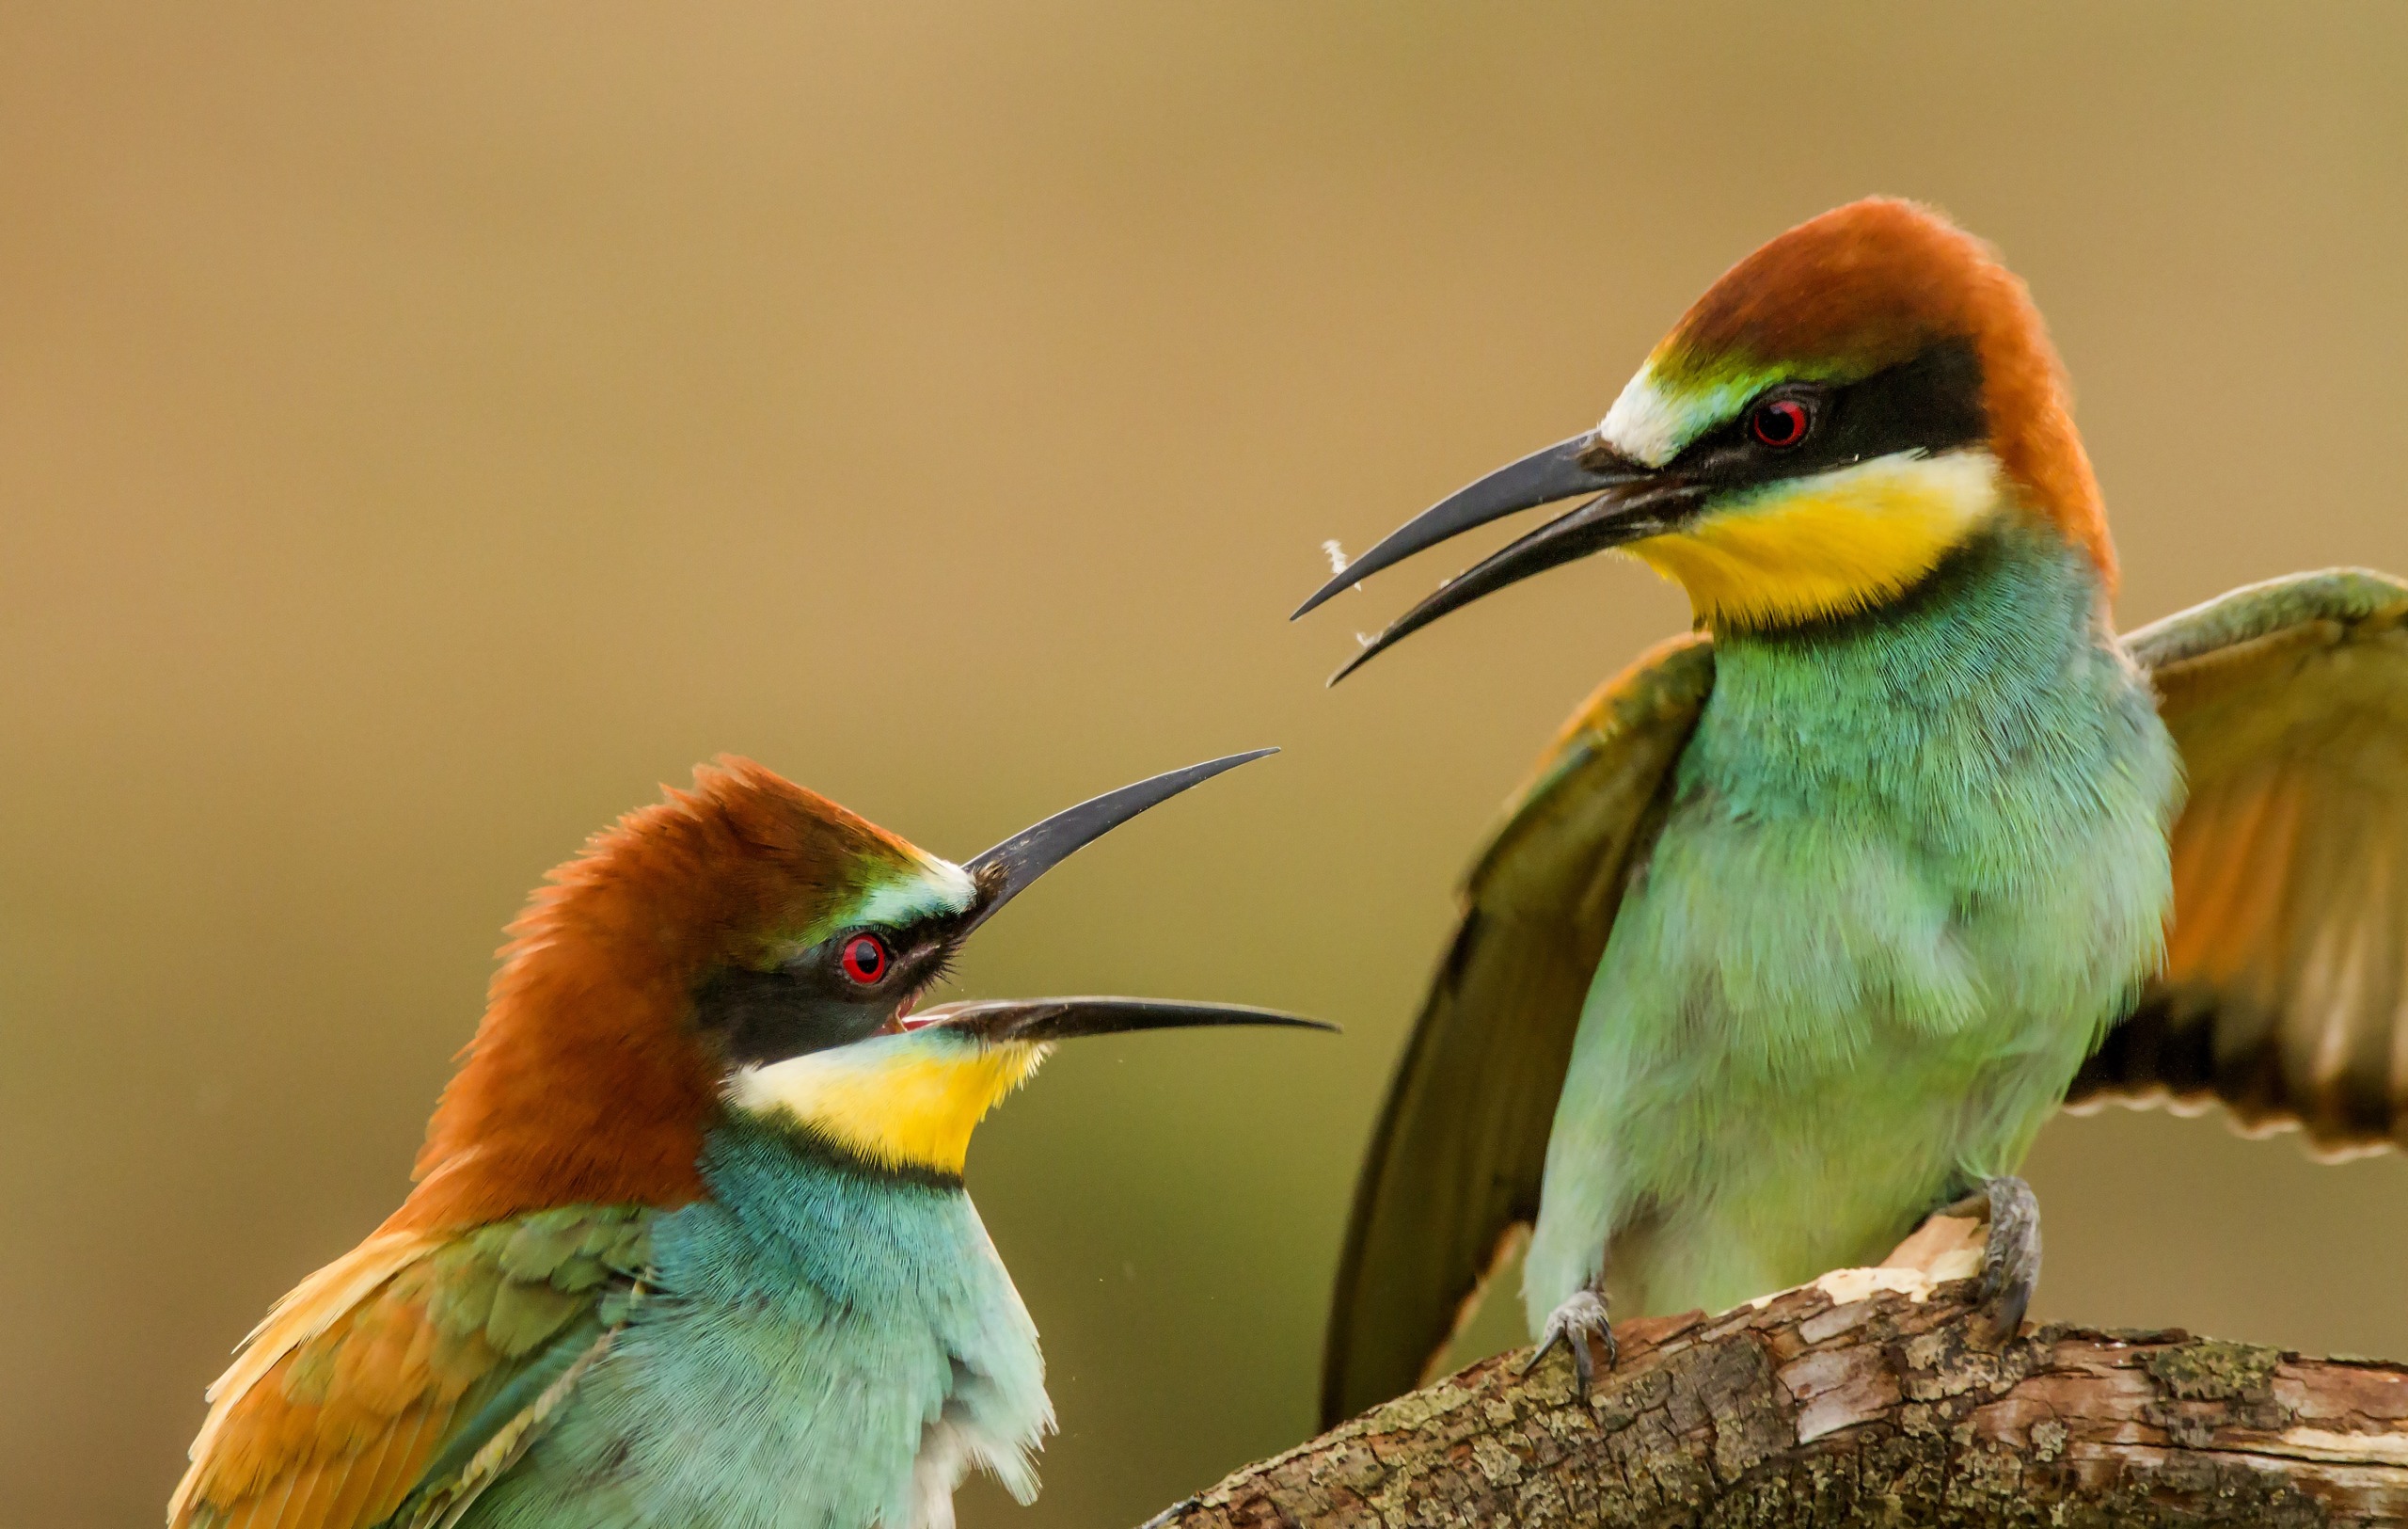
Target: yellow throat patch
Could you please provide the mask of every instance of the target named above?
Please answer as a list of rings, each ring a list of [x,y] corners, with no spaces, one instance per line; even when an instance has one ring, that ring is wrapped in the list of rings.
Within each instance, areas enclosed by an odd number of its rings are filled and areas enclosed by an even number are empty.
[[[728,1086],[729,1104],[748,1113],[785,1117],[878,1166],[960,1175],[972,1132],[988,1112],[1036,1071],[1050,1048],[1040,1043],[1021,1042],[972,1043],[954,1035],[905,1032],[801,1055],[738,1073]]]
[[[2000,464],[1987,452],[1970,449],[1930,457],[1888,456],[1781,485],[1751,501],[1712,510],[1682,531],[1632,543],[1624,549],[1685,588],[1697,616],[1710,627],[1771,628],[1844,614],[1892,599],[1916,582],[2001,507]]]

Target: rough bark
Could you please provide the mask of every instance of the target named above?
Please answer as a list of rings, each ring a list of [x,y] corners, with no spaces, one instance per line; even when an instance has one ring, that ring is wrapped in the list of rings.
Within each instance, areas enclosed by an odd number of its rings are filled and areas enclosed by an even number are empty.
[[[1517,1376],[1525,1351],[1483,1362],[1231,1476],[1153,1519],[1147,1529],[1262,1529],[1266,1526],[1576,1525],[2311,1525],[2408,1523],[2408,1367],[2366,1359],[2321,1359],[2168,1331],[2031,1328],[2001,1352],[1980,1352],[1966,1339],[1972,1283],[1886,1267],[1846,1271],[1710,1320],[1699,1313],[1621,1325],[1621,1360],[1583,1406],[1562,1355]]]

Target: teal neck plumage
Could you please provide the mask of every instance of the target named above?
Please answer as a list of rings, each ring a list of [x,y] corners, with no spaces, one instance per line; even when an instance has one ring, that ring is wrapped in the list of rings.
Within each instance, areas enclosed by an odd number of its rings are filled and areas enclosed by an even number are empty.
[[[874,1171],[797,1135],[731,1113],[709,1134],[701,1165],[712,1197],[661,1217],[653,1234],[658,1289],[580,1390],[580,1405],[480,1507],[472,1523],[520,1526],[738,1522],[770,1528],[950,1523],[950,1490],[971,1465],[987,1467],[1024,1502],[1036,1491],[1030,1453],[1053,1424],[1034,1328],[962,1189]]]
[[[1553,1132],[1525,1291],[1535,1322],[1606,1264],[1621,1314],[1732,1304],[1839,1266],[1876,1261],[1933,1204],[1968,1180],[2012,1171],[2087,1051],[2157,959],[2170,888],[2164,832],[2178,793],[2173,756],[2146,684],[2108,635],[2095,567],[2047,527],[2012,514],[1994,520],[1903,597],[1869,613],[1777,631],[1717,633],[1714,689],[1676,770],[1672,809],[1616,922],[1585,1006]]]
[[[1712,782],[1736,810],[1753,814],[1875,812],[1931,835],[1933,850],[2016,859],[2016,846],[1985,813],[1965,807],[2082,792],[2102,759],[2101,709],[2130,709],[2130,679],[2104,650],[2103,594],[2090,561],[2045,528],[2011,517],[1993,523],[1896,602],[1867,613],[1783,630],[1718,632],[1715,688],[1706,719],[1683,762],[1683,779]]]

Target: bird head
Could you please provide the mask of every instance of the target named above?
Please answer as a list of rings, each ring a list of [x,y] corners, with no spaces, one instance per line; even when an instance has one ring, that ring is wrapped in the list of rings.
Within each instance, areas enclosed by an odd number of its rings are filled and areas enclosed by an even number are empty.
[[[1700,623],[1716,629],[1774,629],[1840,617],[1899,598],[1999,516],[2017,515],[2048,527],[2088,556],[2109,586],[2115,570],[2095,480],[2072,422],[2061,366],[2025,289],[1988,247],[1927,208],[1875,198],[1844,206],[1784,232],[1740,262],[1707,291],[1649,356],[1594,428],[1497,470],[1422,513],[1339,573],[1296,613],[1298,616],[1372,573],[1490,519],[1579,495],[1586,500],[1465,571],[1393,623],[1334,679],[1438,616],[1545,569],[1608,549],[1624,549],[1686,587]]]
[[[874,1167],[915,1177],[958,1178],[973,1126],[1038,1065],[1052,1042],[1075,1036],[1202,1025],[1311,1023],[1257,1009],[1120,998],[995,1000],[917,1007],[971,934],[1054,865],[1145,809],[1270,749],[1155,776],[1069,809],[959,865],[943,859],[746,759],[698,769],[694,787],[625,817],[551,877],[513,928],[483,1021],[432,1122],[414,1194],[388,1226],[455,1225],[569,1202],[680,1204],[703,1193],[697,1162],[710,1123],[730,1111]]]

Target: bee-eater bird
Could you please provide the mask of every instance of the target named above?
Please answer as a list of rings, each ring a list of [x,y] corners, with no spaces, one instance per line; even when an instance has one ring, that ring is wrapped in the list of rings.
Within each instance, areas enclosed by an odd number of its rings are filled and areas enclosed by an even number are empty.
[[[1840,1266],[1875,1263],[1934,1208],[1973,1200],[1992,1222],[1979,1287],[1991,1341],[2016,1330],[2039,1266],[2036,1212],[2016,1171],[2037,1130],[2067,1099],[2222,1098],[2249,1125],[2304,1124],[2319,1148],[2358,1151],[2408,1133],[2408,585],[2363,571],[2305,574],[2242,589],[2121,638],[2109,622],[2115,558],[2057,358],[2024,288],[1987,247],[1923,207],[1879,199],[1843,207],[1778,236],[1716,281],[1647,358],[1597,426],[1471,484],[1380,542],[1305,607],[1474,525],[1574,495],[1585,500],[1466,570],[1389,626],[1347,669],[1449,612],[1550,566],[1618,548],[1686,588],[1699,630],[1650,651],[1578,709],[1469,873],[1463,917],[1411,1038],[1360,1179],[1325,1351],[1323,1410],[1336,1419],[1413,1386],[1526,1225],[1525,1305],[1540,1355],[1565,1341],[1585,1382],[1608,1316],[1723,1308]]]
[[[190,1529],[607,1529],[690,1524],[743,1529],[913,1529],[952,1524],[954,1487],[976,1464],[1025,1503],[1036,1491],[1031,1454],[1053,1423],[1035,1329],[961,1185],[973,1126],[1065,1037],[1200,1025],[1310,1025],[1262,1010],[1120,998],[990,1000],[912,1009],[973,932],[1053,865],[1136,813],[1267,750],[1168,772],[1072,807],[961,865],[951,864],[749,761],[730,758],[591,840],[514,923],[484,1016],[433,1118],[411,1195],[375,1233],[278,1301],[220,1380],[167,1519]]]

